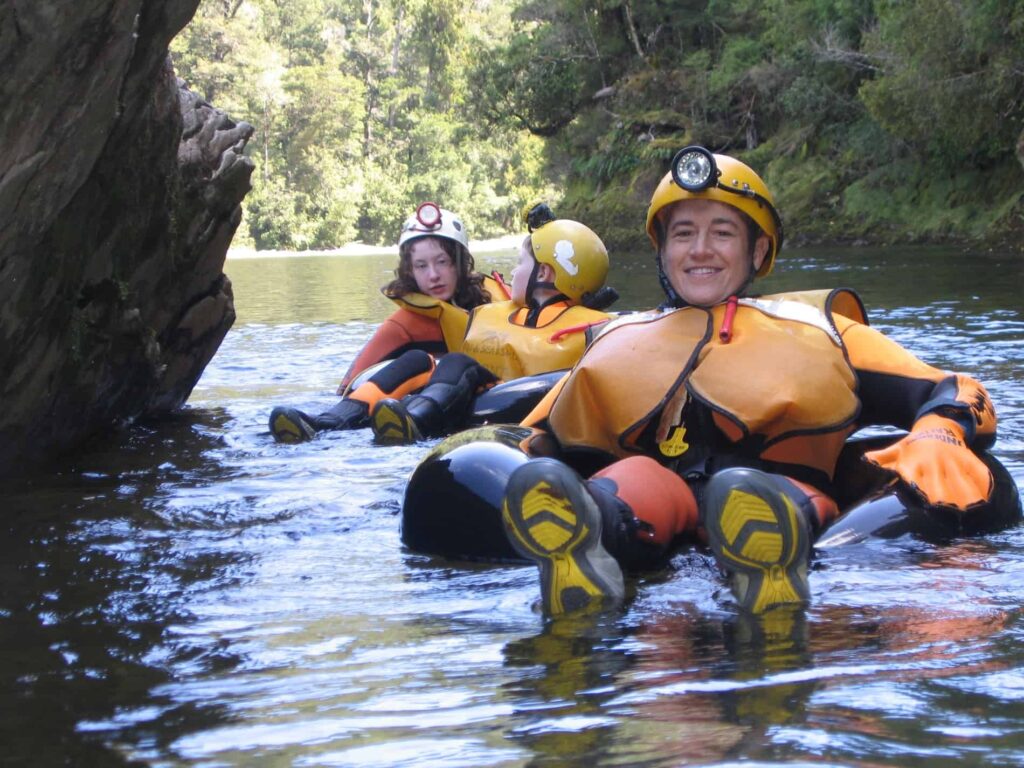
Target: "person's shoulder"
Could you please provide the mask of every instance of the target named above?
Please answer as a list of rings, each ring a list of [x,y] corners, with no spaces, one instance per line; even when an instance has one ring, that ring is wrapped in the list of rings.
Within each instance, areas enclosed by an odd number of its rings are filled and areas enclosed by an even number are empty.
[[[667,309],[658,308],[649,310],[634,311],[610,315],[608,322],[600,326],[598,335],[602,336],[614,330],[626,327],[644,325],[668,316],[679,310],[673,309]]]
[[[471,314],[475,314],[485,312],[489,312],[500,313],[506,311],[514,311],[520,307],[510,299],[503,299],[496,301],[492,301],[488,303],[479,305],[471,310]]]

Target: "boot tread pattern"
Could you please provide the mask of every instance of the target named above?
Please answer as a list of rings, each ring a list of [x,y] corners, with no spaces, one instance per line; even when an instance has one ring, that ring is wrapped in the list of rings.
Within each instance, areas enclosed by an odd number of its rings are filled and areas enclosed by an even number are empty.
[[[560,614],[600,604],[606,598],[620,598],[623,592],[621,570],[600,544],[600,512],[572,471],[553,462],[538,461],[525,465],[516,471],[510,479],[502,511],[503,522],[512,545],[521,555],[539,565],[542,596],[545,609],[548,614]]]
[[[806,568],[809,549],[808,533],[793,502],[783,493],[766,483],[764,488],[757,488],[752,492],[736,488],[730,490],[717,518],[709,521],[708,532],[712,549],[730,574],[734,593],[742,606],[754,613],[760,613],[775,605],[807,602],[809,590],[806,579]]]
[[[277,442],[292,444],[308,441],[314,436],[315,432],[312,426],[308,424],[299,412],[290,408],[275,408],[271,413],[269,427],[274,438]]]
[[[418,431],[412,419],[397,402],[390,402],[384,399],[375,408],[372,415],[372,426],[375,442],[382,444],[400,445],[414,443],[419,439]]]
[[[553,553],[564,548],[570,549],[574,539],[585,537],[587,532],[584,525],[580,530],[579,521],[568,499],[555,493],[550,485],[542,483],[526,493],[522,502],[522,520],[528,526],[523,533],[529,536],[538,552],[545,553]]]

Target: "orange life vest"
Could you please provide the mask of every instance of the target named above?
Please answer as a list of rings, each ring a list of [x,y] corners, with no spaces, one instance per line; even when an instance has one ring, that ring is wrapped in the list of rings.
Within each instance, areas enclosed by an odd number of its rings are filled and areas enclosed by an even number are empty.
[[[552,405],[548,423],[564,446],[598,449],[620,458],[645,452],[636,442],[653,422],[661,460],[683,458],[689,449],[682,414],[689,398],[710,408],[715,426],[734,444],[752,437],[762,460],[807,466],[832,476],[837,456],[859,413],[857,382],[832,315],[836,313],[860,322],[867,322],[859,299],[851,292],[843,289],[740,299],[728,342],[719,337],[726,304],[707,309],[690,307],[627,318],[605,329],[570,375]]]
[[[466,333],[470,314],[465,310],[449,302],[437,299],[418,292],[411,292],[399,297],[389,297],[398,306],[422,316],[436,320],[441,330],[442,337],[449,352],[458,352]],[[483,287],[493,301],[505,295],[494,278],[484,276]]]
[[[561,301],[542,307],[535,327],[525,325],[528,309],[508,301],[482,305],[474,309],[470,317],[468,329],[459,350],[473,358],[503,381],[568,368],[575,364],[586,348],[589,335],[586,331],[590,326],[607,321],[610,316],[606,313]]]

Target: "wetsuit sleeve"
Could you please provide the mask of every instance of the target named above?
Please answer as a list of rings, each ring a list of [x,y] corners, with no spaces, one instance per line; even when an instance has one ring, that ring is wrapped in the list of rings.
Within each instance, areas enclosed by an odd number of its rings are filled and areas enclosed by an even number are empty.
[[[370,339],[353,361],[337,389],[337,394],[342,394],[350,382],[365,369],[379,362],[397,358],[404,352],[413,349],[420,349],[427,352],[439,354],[447,351],[439,323],[434,319],[400,308],[390,316],[379,326]]]
[[[995,441],[997,417],[987,391],[979,382],[965,374],[943,371],[926,364],[904,348],[874,329],[839,316],[835,316],[836,324],[842,335],[851,364],[858,376],[862,409],[859,421],[861,425],[889,425],[908,430],[923,417],[933,414],[953,421],[963,430],[965,443],[975,448],[987,448]]]

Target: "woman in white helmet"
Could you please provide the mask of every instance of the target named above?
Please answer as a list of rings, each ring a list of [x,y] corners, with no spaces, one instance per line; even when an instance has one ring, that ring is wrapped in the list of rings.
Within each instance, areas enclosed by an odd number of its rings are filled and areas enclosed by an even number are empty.
[[[580,358],[598,328],[611,318],[602,309],[618,297],[614,290],[604,285],[610,263],[604,243],[591,229],[576,221],[556,218],[546,204],[538,204],[525,215],[530,234],[523,240],[519,262],[513,273],[510,299],[473,309],[459,352],[445,356],[423,390],[400,399],[394,396],[382,399],[371,412],[371,425],[378,443],[401,444],[448,433],[464,426],[471,417],[477,395],[500,382],[544,375],[570,368]],[[513,421],[507,408],[500,414],[501,421]],[[526,396],[515,405],[533,404]]]
[[[420,205],[403,225],[399,240],[399,262],[394,279],[381,291],[399,307],[379,327],[350,365],[336,391],[344,397],[335,407],[314,417],[290,407],[274,407],[269,420],[270,431],[278,442],[294,443],[311,439],[317,430],[353,429],[367,426],[369,410],[383,397],[400,397],[424,386],[434,368],[436,355],[444,354],[462,339],[467,324],[468,311],[501,295],[495,282],[474,271],[474,260],[469,250],[466,228],[458,215],[429,202]],[[352,391],[348,391],[352,383],[362,372],[385,360],[395,360]]]

